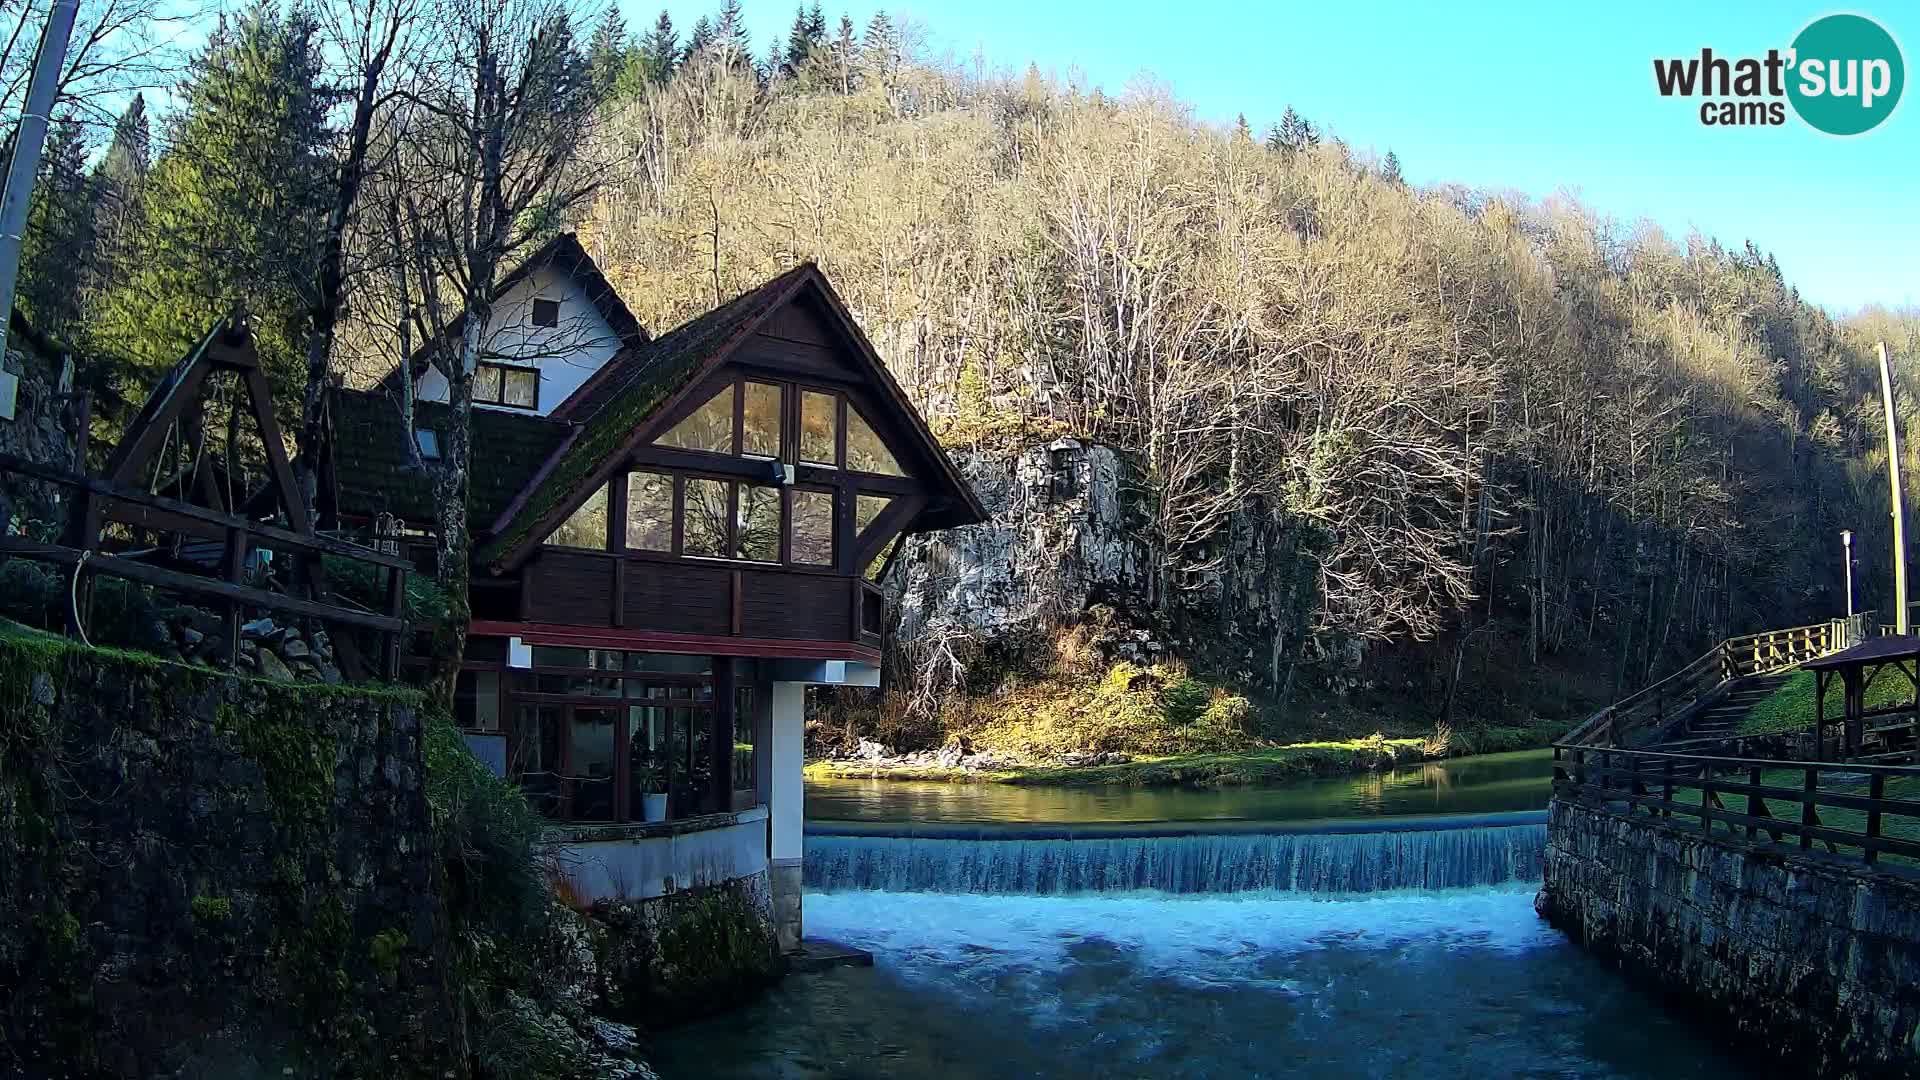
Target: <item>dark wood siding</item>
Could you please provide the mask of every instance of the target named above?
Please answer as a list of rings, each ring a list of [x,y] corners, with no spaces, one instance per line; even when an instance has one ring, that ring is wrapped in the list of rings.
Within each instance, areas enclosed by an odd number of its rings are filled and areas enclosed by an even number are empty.
[[[802,301],[787,304],[773,313],[763,325],[761,331],[765,335],[818,345],[836,345],[840,340],[840,335],[830,328],[822,314],[810,303]]]
[[[608,556],[548,550],[536,555],[532,568],[533,587],[528,598],[528,618],[532,621],[605,626],[611,623],[611,601],[613,593],[613,559]]]
[[[845,383],[860,382],[862,377],[834,347],[796,342],[763,334],[755,334],[741,345],[736,355],[740,363],[753,367],[777,369],[788,377],[809,378]]]
[[[748,570],[742,574],[742,635],[747,637],[834,640],[851,640],[851,602],[849,590],[854,583],[847,577],[797,574],[763,570]]]
[[[696,563],[678,563],[634,560],[628,567],[623,624],[630,629],[693,634],[722,635],[731,634],[731,567]]]

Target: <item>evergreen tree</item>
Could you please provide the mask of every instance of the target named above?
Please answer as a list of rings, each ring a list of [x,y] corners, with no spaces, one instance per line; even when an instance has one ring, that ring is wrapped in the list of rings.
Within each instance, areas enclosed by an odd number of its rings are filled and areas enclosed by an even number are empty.
[[[822,44],[826,41],[827,25],[819,0],[814,0],[807,17],[807,35],[811,44],[817,46]]]
[[[301,292],[311,280],[318,236],[331,200],[331,162],[325,118],[332,101],[323,86],[317,27],[311,17],[296,7],[284,15],[263,1],[217,29],[194,60],[180,94],[180,108],[169,125],[168,148],[145,179],[140,226],[126,254],[127,270],[103,295],[97,327],[105,345],[137,362],[160,366],[174,363],[216,318],[240,305],[250,314],[265,367],[283,403],[296,401],[305,370],[302,354],[307,308]]]
[[[88,214],[93,236],[93,255],[79,284],[90,306],[104,289],[121,280],[128,250],[140,230],[140,201],[150,166],[151,132],[143,96],[137,93],[115,124],[110,143],[88,178],[90,204]]]
[[[1277,149],[1288,152],[1297,151],[1306,145],[1307,122],[1298,114],[1292,106],[1288,104],[1277,127],[1278,137]]]
[[[1251,129],[1244,113],[1237,113],[1233,131],[1233,138],[1236,143],[1250,143],[1252,139]]]
[[[1390,149],[1382,161],[1380,168],[1380,176],[1388,183],[1397,185],[1403,183],[1401,164],[1395,153]]]
[[[801,70],[813,48],[821,43],[819,35],[813,28],[812,18],[820,13],[817,3],[811,16],[804,6],[797,8],[793,24],[790,30],[781,62],[781,71],[790,76],[796,74]]]
[[[897,33],[889,16],[883,9],[876,11],[866,28],[862,45],[862,63],[865,68],[879,75],[884,79],[890,79],[899,59],[900,45]]]
[[[94,246],[91,191],[85,169],[87,152],[84,128],[71,118],[55,118],[47,136],[22,241],[16,299],[21,310],[41,329],[66,338],[78,329],[83,312],[81,294],[74,284],[87,278]]]
[[[1267,149],[1274,152],[1281,152],[1287,149],[1286,134],[1280,124],[1275,123],[1268,127],[1264,142]]]
[[[751,56],[750,38],[746,28],[740,0],[725,0],[713,29],[714,45],[727,51],[734,63],[748,63]]]
[[[833,61],[842,94],[851,93],[854,85],[854,73],[856,68],[858,47],[854,25],[850,17],[843,12],[839,20],[836,37],[832,46]]]
[[[627,65],[626,25],[617,7],[610,6],[596,26],[590,41],[587,57],[595,92],[603,97],[612,93]]]
[[[646,78],[655,82],[663,82],[671,77],[678,64],[680,57],[677,33],[669,13],[663,9],[659,14],[653,27],[641,38],[638,49],[641,69]]]
[[[694,25],[688,40],[682,62],[691,61],[709,49],[715,43],[715,34],[711,24],[706,16],[701,16]]]

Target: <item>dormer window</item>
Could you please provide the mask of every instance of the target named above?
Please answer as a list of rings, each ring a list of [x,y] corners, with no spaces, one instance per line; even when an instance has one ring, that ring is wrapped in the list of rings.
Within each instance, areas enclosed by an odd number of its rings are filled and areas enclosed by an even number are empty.
[[[432,429],[420,428],[415,431],[415,440],[421,458],[426,461],[436,461],[441,459],[440,441],[438,432]]]
[[[559,318],[559,301],[554,299],[533,299],[531,306],[530,320],[533,327],[552,328],[557,327]]]
[[[512,408],[533,410],[538,408],[540,378],[538,369],[483,362],[475,370],[472,401],[477,404],[497,405]]]

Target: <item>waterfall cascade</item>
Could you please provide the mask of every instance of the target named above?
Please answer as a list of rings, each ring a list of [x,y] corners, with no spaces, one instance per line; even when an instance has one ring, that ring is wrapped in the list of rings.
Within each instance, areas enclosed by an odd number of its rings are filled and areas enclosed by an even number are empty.
[[[1299,829],[1237,825],[1223,828],[1149,826],[1092,830],[894,827],[811,825],[806,839],[805,884],[819,891],[865,890],[1046,895],[1150,890],[1182,894],[1260,891],[1333,894],[1496,885],[1540,880],[1545,841],[1543,814],[1469,818],[1459,823],[1433,818],[1386,829],[1373,822]]]

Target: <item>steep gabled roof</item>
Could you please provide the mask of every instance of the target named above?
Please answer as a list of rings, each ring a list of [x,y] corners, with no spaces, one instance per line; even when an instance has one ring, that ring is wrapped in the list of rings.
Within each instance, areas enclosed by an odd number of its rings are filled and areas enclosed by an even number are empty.
[[[919,453],[937,473],[927,478],[944,496],[921,517],[919,529],[985,521],[986,514],[968,485],[962,479],[816,265],[808,261],[694,319],[639,350],[626,370],[575,400],[572,416],[582,424],[578,437],[565,445],[494,524],[494,538],[477,553],[480,560],[504,569],[518,563],[588,489],[599,482],[611,462],[635,446],[642,423],[717,367],[775,311],[805,291],[811,291],[854,347],[851,351],[884,398],[908,418]]]
[[[386,511],[415,524],[430,524],[435,518],[431,476],[412,466],[407,433],[396,398],[379,390],[358,391],[335,388],[328,412],[335,432],[332,442],[333,469],[340,512],[367,519]],[[515,497],[571,434],[572,426],[528,413],[474,408],[472,415],[473,466],[470,471],[469,504],[472,520],[481,524],[492,521]],[[415,427],[438,431],[444,448],[450,417],[447,404],[422,401],[415,404]]]
[[[562,233],[538,249],[496,284],[492,296],[496,301],[531,274],[550,267],[570,279],[590,301],[620,341],[621,348],[580,390],[587,390],[596,379],[626,365],[640,348],[649,343],[649,334],[624,303],[573,232]],[[410,357],[416,377],[425,370],[440,341],[459,338],[464,331],[465,313],[450,322],[439,339],[421,344]],[[382,389],[398,392],[398,365],[379,382]],[[570,400],[554,410],[556,415],[569,408]]]

